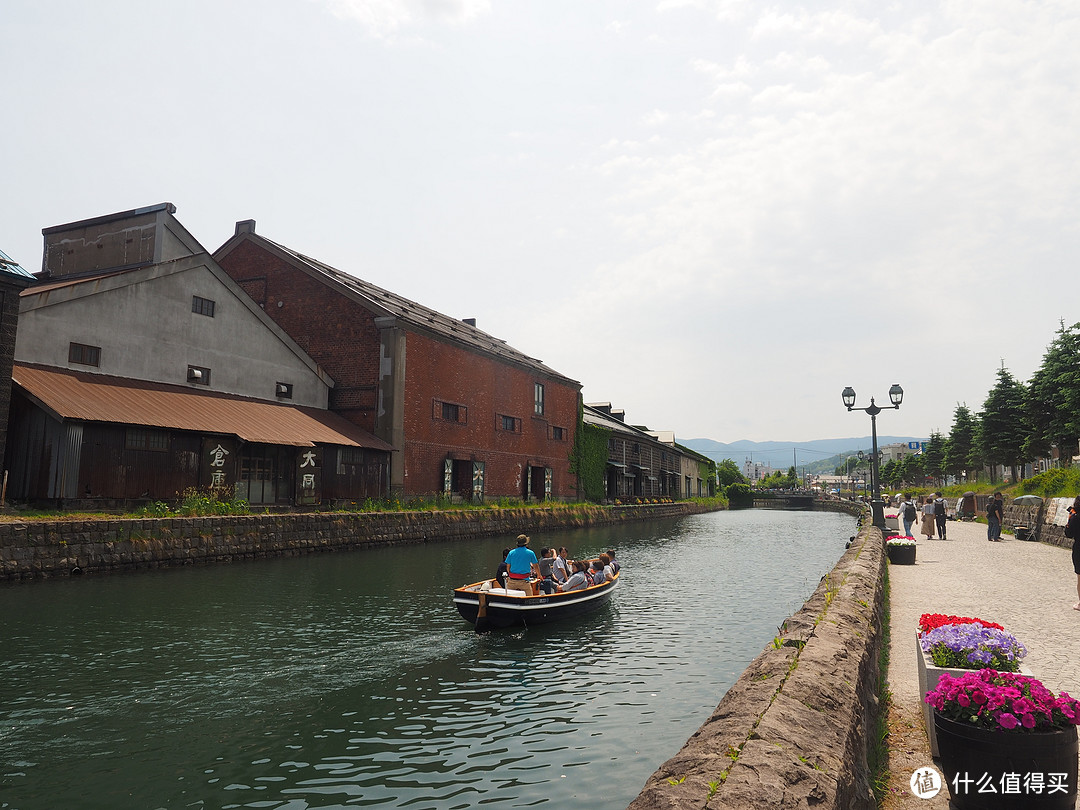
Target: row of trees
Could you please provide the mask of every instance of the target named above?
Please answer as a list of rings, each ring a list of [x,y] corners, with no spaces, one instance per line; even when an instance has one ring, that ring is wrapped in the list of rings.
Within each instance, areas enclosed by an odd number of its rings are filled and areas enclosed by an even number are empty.
[[[996,384],[986,397],[981,412],[974,413],[964,404],[957,404],[949,437],[933,432],[921,455],[882,465],[881,483],[894,488],[930,477],[941,480],[947,475],[959,477],[990,467],[992,482],[998,466],[1009,467],[1014,482],[1022,477],[1023,466],[1038,459],[1052,458],[1055,448],[1062,466],[1069,466],[1078,449],[1080,434],[1080,322],[1068,328],[1062,322],[1039,367],[1027,384],[1018,381],[1004,365],[998,370]]]

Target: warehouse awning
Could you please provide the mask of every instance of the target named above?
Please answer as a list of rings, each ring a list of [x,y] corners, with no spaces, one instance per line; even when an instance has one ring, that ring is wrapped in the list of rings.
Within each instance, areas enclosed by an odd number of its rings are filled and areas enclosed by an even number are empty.
[[[392,446],[334,413],[314,407],[295,406],[172,385],[16,362],[12,375],[13,382],[33,401],[59,420],[107,423],[235,436],[246,442],[277,445],[306,446],[329,444],[392,451]]]

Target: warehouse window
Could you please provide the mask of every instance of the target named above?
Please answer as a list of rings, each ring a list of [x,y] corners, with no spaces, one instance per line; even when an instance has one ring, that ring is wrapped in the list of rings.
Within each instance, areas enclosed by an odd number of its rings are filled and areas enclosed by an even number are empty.
[[[100,364],[100,347],[93,346],[71,342],[69,345],[69,362],[73,363],[98,367]]]
[[[192,312],[198,314],[210,317],[214,317],[215,309],[215,301],[195,295],[192,299]]]

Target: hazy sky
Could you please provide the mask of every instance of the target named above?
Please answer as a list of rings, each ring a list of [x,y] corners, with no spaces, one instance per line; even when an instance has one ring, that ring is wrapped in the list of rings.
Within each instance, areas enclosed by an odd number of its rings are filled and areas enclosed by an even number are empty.
[[[879,417],[879,433],[918,436],[949,431],[958,401],[978,412],[1002,362],[1023,382],[1035,371],[1061,320],[1076,323],[1080,169],[1080,5],[1014,1],[773,3],[730,0],[186,0],[169,4],[130,0],[5,0],[2,6],[0,247],[31,271],[40,269],[43,227],[170,200],[181,222],[212,252],[232,234],[236,220],[256,219],[258,233],[455,317],[476,317],[479,327],[582,383],[585,401],[612,401],[633,423],[674,430],[679,438],[804,440],[869,434],[868,416],[844,411],[839,393],[852,384],[863,406],[898,381],[907,392],[903,407]]]

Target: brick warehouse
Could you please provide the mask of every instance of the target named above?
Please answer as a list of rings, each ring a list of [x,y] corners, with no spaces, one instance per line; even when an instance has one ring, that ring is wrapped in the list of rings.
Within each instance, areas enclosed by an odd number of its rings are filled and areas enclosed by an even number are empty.
[[[577,429],[581,385],[476,328],[475,323],[449,317],[257,235],[254,220],[238,222],[234,236],[213,254],[219,265],[338,383],[330,395],[329,408],[393,446],[390,487],[393,495],[422,496],[446,493],[460,498],[483,501],[503,497],[570,500],[578,498],[576,478],[569,468],[569,455]]]

